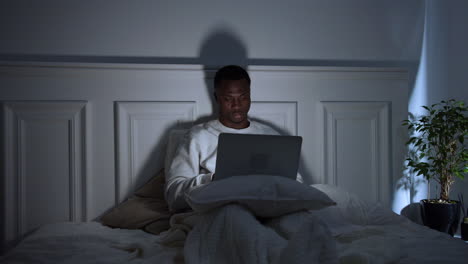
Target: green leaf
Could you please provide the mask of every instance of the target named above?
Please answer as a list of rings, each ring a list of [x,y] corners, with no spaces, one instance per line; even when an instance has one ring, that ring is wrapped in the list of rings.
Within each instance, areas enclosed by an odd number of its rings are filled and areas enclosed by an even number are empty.
[[[408,119],[402,123],[407,127],[410,138],[406,143],[409,149],[408,157],[404,165],[415,175],[421,175],[428,180],[433,178],[442,183],[447,180],[447,176],[444,172],[449,172],[451,175],[462,178],[468,173],[468,151],[465,145],[465,137],[468,137],[468,108],[464,102],[452,99],[427,106],[422,106],[427,112],[423,115],[416,117],[412,113],[408,113]],[[423,158],[427,162],[420,162]]]

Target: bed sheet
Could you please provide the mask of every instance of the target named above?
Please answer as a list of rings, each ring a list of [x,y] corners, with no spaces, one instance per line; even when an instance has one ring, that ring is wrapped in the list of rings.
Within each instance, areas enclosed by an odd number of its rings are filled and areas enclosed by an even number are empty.
[[[65,263],[69,264],[98,263],[127,263],[131,264],[156,263],[183,263],[182,247],[169,247],[165,246],[160,243],[160,236],[147,233],[141,230],[115,229],[105,226],[98,222],[76,223],[68,222],[60,223],[50,224],[43,226],[23,240],[19,245],[0,259],[0,263],[10,264],[17,263]]]
[[[390,210],[377,204],[367,204],[353,195],[341,189],[327,185],[315,185],[313,186],[329,195],[338,205],[310,212],[313,216],[320,219],[326,226],[336,244],[339,263],[398,263],[402,264],[417,263],[429,264],[434,263],[468,263],[468,244],[459,239],[412,222],[406,218],[395,214]],[[183,249],[184,239],[191,226],[195,225],[193,213],[182,215],[175,215],[171,220],[172,229],[159,235],[153,235],[140,230],[114,229],[104,226],[97,222],[83,223],[62,223],[45,225],[22,241],[16,248],[0,259],[0,263],[184,263]]]
[[[355,195],[337,187],[329,185],[318,184],[312,186],[324,192],[337,202],[337,206],[325,208],[319,211],[310,212],[323,220],[331,232],[336,242],[340,263],[382,263],[417,264],[468,263],[468,244],[461,240],[413,222],[403,216],[395,214],[389,209],[377,204],[369,204],[361,200]]]

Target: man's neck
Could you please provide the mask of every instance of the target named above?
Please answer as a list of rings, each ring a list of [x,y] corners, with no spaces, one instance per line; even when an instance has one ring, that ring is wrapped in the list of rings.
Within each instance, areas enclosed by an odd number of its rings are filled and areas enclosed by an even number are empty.
[[[245,122],[237,123],[226,122],[226,121],[220,118],[218,119],[223,126],[233,129],[244,129],[249,127],[250,125],[250,121],[246,120]]]

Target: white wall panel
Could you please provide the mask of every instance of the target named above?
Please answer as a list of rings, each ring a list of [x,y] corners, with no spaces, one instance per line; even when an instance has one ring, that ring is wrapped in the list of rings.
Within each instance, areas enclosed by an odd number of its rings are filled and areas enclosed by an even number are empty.
[[[25,101],[21,102],[5,102],[3,106],[4,118],[4,164],[5,179],[4,183],[5,231],[5,237],[7,241],[14,241],[43,224],[60,221],[81,221],[85,219],[86,197],[85,185],[86,173],[85,150],[85,110],[86,102],[80,101],[61,102],[57,101],[42,102],[38,101]]]
[[[271,125],[281,132],[291,135],[297,135],[297,102],[263,102],[253,101],[249,112],[249,116],[253,119],[259,120]]]
[[[325,157],[324,172],[326,183],[337,185],[357,194],[362,198],[368,201],[376,201],[388,203],[388,195],[391,188],[390,153],[391,147],[390,142],[390,115],[388,102],[322,102],[324,113],[323,125],[324,131],[324,153]]]
[[[116,144],[117,172],[116,201],[119,202],[125,199],[135,188],[140,186],[163,167],[164,158],[165,156],[166,138],[170,129],[186,128],[191,126],[197,115],[196,102],[116,102],[116,131],[117,139]]]

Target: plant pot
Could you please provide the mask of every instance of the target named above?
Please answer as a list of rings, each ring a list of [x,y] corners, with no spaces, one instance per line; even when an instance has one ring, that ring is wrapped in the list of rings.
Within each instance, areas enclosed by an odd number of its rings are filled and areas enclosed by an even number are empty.
[[[460,210],[460,205],[459,201],[451,201],[451,203],[444,203],[430,202],[433,201],[438,201],[436,200],[429,200],[425,199],[420,201],[422,209],[421,212],[424,225],[441,232],[447,233],[452,236],[456,233],[459,224]]]
[[[465,218],[465,221],[467,222],[462,222],[461,225],[461,236],[462,240],[467,241],[468,241],[468,218]]]

